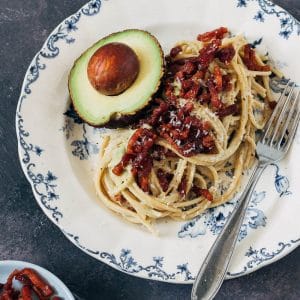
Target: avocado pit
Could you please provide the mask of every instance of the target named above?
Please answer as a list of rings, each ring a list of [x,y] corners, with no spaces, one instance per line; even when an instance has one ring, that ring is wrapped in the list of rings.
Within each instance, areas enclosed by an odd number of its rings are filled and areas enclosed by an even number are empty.
[[[88,77],[89,81],[96,90],[104,95],[111,96],[120,94],[130,87],[136,79],[139,72],[140,66],[138,58],[135,52],[130,47],[125,44],[116,42],[112,42],[100,47],[93,55],[89,61],[87,69]]]

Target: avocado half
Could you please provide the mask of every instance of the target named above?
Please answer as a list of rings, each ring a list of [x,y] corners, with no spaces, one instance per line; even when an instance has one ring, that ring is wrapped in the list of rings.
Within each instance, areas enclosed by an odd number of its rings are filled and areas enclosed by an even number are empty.
[[[114,33],[100,40],[82,54],[75,62],[70,72],[68,85],[70,95],[74,108],[80,117],[90,125],[98,127],[103,126],[110,122],[114,123],[134,115],[146,106],[151,100],[154,93],[158,90],[164,71],[164,56],[160,45],[156,38],[148,32],[142,30],[130,29]],[[122,93],[115,96],[107,96],[97,91],[92,85],[89,80],[87,72],[88,63],[95,52],[101,47],[111,42],[116,42],[125,44],[133,50],[137,56],[140,64],[140,69],[136,79],[131,86]]]

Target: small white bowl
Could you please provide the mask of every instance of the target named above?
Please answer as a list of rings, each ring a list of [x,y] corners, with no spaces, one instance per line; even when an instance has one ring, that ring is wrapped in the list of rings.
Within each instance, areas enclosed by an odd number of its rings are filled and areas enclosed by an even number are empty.
[[[46,280],[49,285],[55,290],[55,294],[59,297],[64,300],[76,300],[72,294],[62,281],[53,274],[41,267],[27,262],[19,261],[5,260],[7,261],[0,261],[0,282],[5,283],[9,275],[16,269],[20,270],[24,268],[29,268],[33,269],[38,272],[39,275]],[[21,285],[15,284],[14,285],[17,289],[21,287]]]

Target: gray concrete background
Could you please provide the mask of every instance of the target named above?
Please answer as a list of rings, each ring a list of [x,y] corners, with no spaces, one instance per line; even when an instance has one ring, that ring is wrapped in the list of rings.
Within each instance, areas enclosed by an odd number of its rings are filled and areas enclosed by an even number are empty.
[[[11,259],[29,261],[40,265],[50,270],[63,280],[76,293],[87,300],[103,299],[189,299],[191,285],[173,285],[135,278],[117,271],[91,258],[72,245],[63,235],[46,217],[41,211],[32,195],[31,189],[21,170],[17,155],[17,144],[15,132],[15,111],[24,74],[32,58],[39,49],[49,34],[58,23],[81,7],[87,1],[79,0],[0,0],[0,132],[0,260]],[[250,275],[225,282],[216,299],[300,299],[300,248],[283,259]],[[300,0],[279,0],[274,1],[287,9],[300,19]]]

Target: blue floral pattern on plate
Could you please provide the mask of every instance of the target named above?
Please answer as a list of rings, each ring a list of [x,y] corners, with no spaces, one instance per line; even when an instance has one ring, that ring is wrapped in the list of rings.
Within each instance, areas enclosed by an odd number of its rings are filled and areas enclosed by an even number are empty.
[[[45,175],[36,171],[36,165],[31,162],[31,153],[41,157],[43,152],[43,148],[37,145],[34,145],[27,141],[31,134],[24,129],[24,120],[21,113],[22,109],[22,104],[27,98],[27,96],[31,94],[31,90],[30,86],[38,79],[41,71],[46,69],[46,64],[41,62],[42,58],[47,59],[53,59],[59,55],[59,47],[56,45],[59,40],[65,40],[68,44],[75,42],[75,39],[70,36],[71,32],[77,29],[76,25],[83,15],[90,16],[97,14],[100,10],[101,4],[101,0],[92,0],[76,13],[63,22],[48,39],[45,45],[39,53],[35,57],[30,65],[25,78],[24,85],[17,108],[16,121],[17,132],[18,138],[24,170],[28,179],[31,183],[34,190],[42,206],[46,209],[51,212],[53,220],[58,223],[63,216],[58,207],[53,203],[60,198],[56,191],[57,186],[54,182],[58,179],[50,170]],[[86,151],[88,150],[85,139],[84,141],[74,141],[75,151],[80,156],[84,156]]]
[[[215,208],[210,209],[202,215],[183,225],[178,233],[178,238],[185,238],[187,237],[194,238],[201,235],[205,235],[208,229],[213,235],[218,235],[223,228],[234,207],[235,202],[231,201]],[[259,227],[266,227],[266,217],[263,211],[257,208],[258,204],[265,199],[266,193],[265,191],[259,193],[255,192],[250,203],[246,213],[245,219],[240,231],[238,240],[240,241],[244,239],[247,235],[250,229],[256,229]]]
[[[32,92],[31,85],[38,80],[41,71],[46,70],[47,60],[56,58],[60,52],[59,42],[64,42],[68,45],[75,43],[75,39],[72,35],[77,29],[82,16],[92,16],[99,13],[102,4],[101,0],[92,0],[75,14],[65,20],[49,37],[45,45],[35,57],[27,71],[17,110],[16,122],[21,162],[25,173],[34,191],[38,201],[50,214],[52,219],[58,224],[64,216],[56,204],[60,199],[58,189],[59,178],[50,170],[40,171],[37,165],[38,159],[43,156],[46,148],[42,145],[36,145],[30,142],[30,133],[24,129],[24,119],[22,115],[22,104]],[[168,257],[157,256],[152,258],[152,263],[147,264],[141,263],[134,257],[134,253],[129,249],[121,249],[119,256],[107,251],[94,251],[81,244],[77,235],[64,232],[79,248],[99,258],[114,267],[131,274],[142,274],[148,277],[168,281],[174,281],[179,275],[182,281],[189,282],[194,279],[187,262],[175,265],[173,272],[165,271],[165,263]],[[287,39],[295,32],[299,35],[299,23],[287,13],[283,11],[269,1],[253,0],[238,0],[238,7],[246,7],[250,1],[257,2],[260,9],[254,17],[256,21],[263,22],[268,15],[274,15],[280,20],[281,27],[280,35]],[[190,222],[182,227],[181,237],[196,237],[204,234],[208,231],[215,235],[219,233],[223,226],[229,213],[225,213],[222,206],[219,210],[215,209],[209,213]],[[232,277],[244,274],[283,253],[289,248],[299,244],[300,239],[280,242],[275,250],[265,248],[257,249],[250,247],[244,255],[249,260],[241,272],[227,274]],[[81,160],[85,160],[89,154],[97,152],[97,146],[90,142],[85,134],[87,129],[85,124],[71,111],[67,111],[65,115],[68,120],[63,128],[66,138],[70,139],[74,126],[82,126],[83,136],[79,139],[70,140],[73,148],[73,154]],[[243,240],[250,230],[265,226],[267,219],[263,212],[258,208],[258,204],[265,199],[265,192],[255,193],[247,213],[247,219],[241,231],[239,239]],[[275,187],[281,198],[290,194],[290,185],[286,176],[282,175],[278,166],[274,164],[275,170]],[[234,203],[228,203],[229,212]],[[261,40],[257,40],[257,44],[261,44]],[[198,231],[198,224],[202,225]]]
[[[280,24],[280,30],[279,35],[285,39],[289,39],[290,36],[294,33],[300,36],[300,23],[293,17],[287,12],[279,7],[271,1],[267,0],[237,0],[237,7],[242,8],[247,6],[251,2],[257,2],[260,8],[257,12],[253,17],[256,21],[260,22],[264,22],[267,16],[275,16],[279,20]]]

